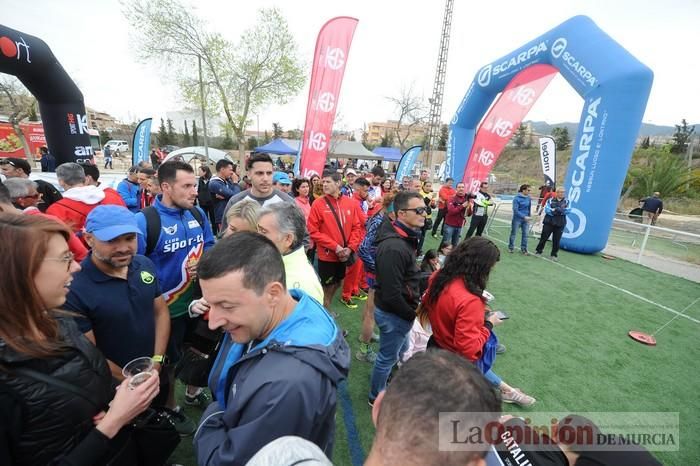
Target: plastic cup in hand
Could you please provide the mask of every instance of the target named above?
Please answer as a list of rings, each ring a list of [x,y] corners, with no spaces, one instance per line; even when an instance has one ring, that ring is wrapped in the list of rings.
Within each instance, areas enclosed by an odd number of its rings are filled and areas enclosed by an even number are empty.
[[[141,357],[131,361],[124,366],[122,372],[123,376],[129,379],[128,387],[132,389],[146,381],[150,377],[153,375],[153,368],[154,366],[151,357]]]

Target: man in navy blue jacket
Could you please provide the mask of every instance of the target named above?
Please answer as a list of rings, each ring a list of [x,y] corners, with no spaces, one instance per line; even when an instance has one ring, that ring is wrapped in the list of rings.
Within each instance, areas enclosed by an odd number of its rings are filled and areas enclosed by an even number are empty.
[[[216,399],[205,411],[194,438],[197,459],[199,466],[244,465],[261,448],[277,438],[290,435],[298,436],[317,444],[329,458],[333,448],[338,384],[347,377],[350,357],[349,348],[334,320],[319,303],[300,290],[286,288],[284,266],[280,252],[270,240],[257,233],[242,232],[221,240],[199,261],[198,272],[203,296],[209,307],[209,325],[211,329],[222,328],[226,333],[209,378],[209,385]]]
[[[524,255],[528,255],[527,245],[528,237],[528,227],[531,216],[531,200],[529,196],[530,190],[530,185],[524,184],[519,187],[519,192],[513,200],[512,207],[513,214],[508,248],[511,253],[513,252],[517,230],[521,229],[521,243],[520,247],[521,251]]]
[[[241,191],[240,187],[232,178],[235,174],[233,162],[226,159],[221,159],[216,164],[216,175],[211,178],[208,184],[208,188],[214,205],[215,221],[218,232],[220,229],[225,208],[230,198]]]

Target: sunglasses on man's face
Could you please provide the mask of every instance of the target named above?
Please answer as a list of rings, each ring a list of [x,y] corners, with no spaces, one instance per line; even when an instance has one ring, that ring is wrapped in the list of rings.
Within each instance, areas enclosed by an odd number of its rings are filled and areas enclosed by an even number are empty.
[[[427,208],[425,207],[418,207],[420,208],[408,209],[401,209],[399,210],[406,211],[412,211],[416,213],[418,215],[422,215],[426,213],[427,212]]]

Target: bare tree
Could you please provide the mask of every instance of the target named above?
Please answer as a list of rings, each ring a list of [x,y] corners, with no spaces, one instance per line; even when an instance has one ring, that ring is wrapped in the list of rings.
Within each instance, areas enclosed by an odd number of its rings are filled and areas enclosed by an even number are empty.
[[[289,30],[285,19],[277,9],[261,9],[254,27],[244,31],[238,43],[233,44],[218,33],[208,31],[208,26],[177,0],[125,0],[124,13],[132,27],[131,34],[139,58],[148,62],[157,62],[169,68],[167,75],[177,81],[184,99],[199,106],[201,102],[196,61],[198,56],[202,63],[203,81],[216,91],[207,93],[204,104],[208,112],[223,113],[238,141],[241,160],[243,160],[246,143],[245,132],[249,116],[269,103],[284,104],[301,90],[305,79],[302,64],[297,56],[297,45]]]
[[[36,112],[36,100],[26,89],[16,77],[8,75],[2,75],[0,78],[0,111],[7,114],[9,121],[13,127],[15,133],[21,142],[26,157],[30,164],[34,164],[34,158],[29,147],[20,125],[23,120],[29,118],[32,114]]]
[[[407,141],[413,129],[425,121],[427,115],[423,97],[416,94],[412,85],[402,88],[397,96],[387,97],[385,98],[392,103],[397,114],[396,124],[394,128],[394,134],[402,153],[407,149]]]

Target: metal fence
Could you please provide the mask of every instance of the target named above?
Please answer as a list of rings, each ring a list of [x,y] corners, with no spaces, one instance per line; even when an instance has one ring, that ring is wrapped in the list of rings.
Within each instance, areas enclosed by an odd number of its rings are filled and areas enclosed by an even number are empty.
[[[700,281],[700,234],[688,231],[646,224],[629,220],[628,214],[617,213],[610,231],[605,253],[647,266],[653,269],[680,276],[696,281]],[[511,200],[504,199],[496,202],[489,216],[486,232],[502,238],[509,236],[512,214]],[[533,215],[530,230],[531,238],[538,238],[541,231],[541,219]],[[684,229],[697,231],[695,226],[700,227],[700,218],[697,222],[693,221],[693,225],[686,224]]]

